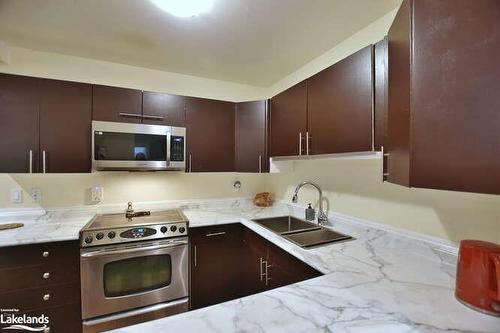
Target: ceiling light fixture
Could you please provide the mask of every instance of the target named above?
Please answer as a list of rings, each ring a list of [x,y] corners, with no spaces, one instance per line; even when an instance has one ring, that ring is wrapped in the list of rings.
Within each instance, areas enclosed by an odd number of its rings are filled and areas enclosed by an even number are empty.
[[[190,17],[205,13],[210,11],[215,1],[216,0],[150,0],[153,4],[162,10],[175,16],[180,17]]]

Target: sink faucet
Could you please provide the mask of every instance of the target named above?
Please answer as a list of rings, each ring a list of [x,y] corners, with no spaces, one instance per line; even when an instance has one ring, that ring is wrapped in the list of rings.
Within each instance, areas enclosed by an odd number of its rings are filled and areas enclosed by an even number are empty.
[[[310,185],[314,187],[318,190],[319,194],[319,205],[318,224],[320,225],[324,225],[328,222],[328,218],[326,214],[323,209],[323,200],[322,191],[318,184],[315,183],[310,181],[305,181],[301,183],[296,187],[292,200],[293,203],[297,203],[298,196],[298,192],[302,187],[306,185]]]

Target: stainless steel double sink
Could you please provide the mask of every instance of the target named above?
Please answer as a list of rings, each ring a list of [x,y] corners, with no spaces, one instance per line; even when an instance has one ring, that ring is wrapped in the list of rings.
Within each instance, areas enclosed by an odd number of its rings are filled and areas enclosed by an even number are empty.
[[[255,219],[253,221],[266,228],[280,235],[286,239],[302,247],[307,248],[322,245],[326,245],[330,243],[338,242],[352,239],[352,237],[347,235],[336,232],[327,228],[322,227],[317,224],[299,219],[292,216],[281,216],[278,217]]]

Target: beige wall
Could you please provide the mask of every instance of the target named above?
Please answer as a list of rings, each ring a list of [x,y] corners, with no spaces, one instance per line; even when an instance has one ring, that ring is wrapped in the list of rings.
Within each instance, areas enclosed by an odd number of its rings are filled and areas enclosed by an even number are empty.
[[[232,101],[240,101],[258,99],[268,94],[265,88],[209,79],[150,69],[72,56],[44,52],[16,47],[8,47],[8,62],[0,62],[0,72],[81,82],[92,83],[177,94],[187,96],[192,96]]]
[[[154,173],[134,172],[101,172],[89,174],[56,174],[36,175],[22,174],[0,175],[0,208],[26,208],[33,207],[54,208],[89,205],[89,189],[94,186],[104,186],[104,199],[102,204],[108,204],[125,203],[129,201],[137,202],[194,199],[249,197],[264,188],[265,175],[255,174],[215,173],[188,174],[181,172],[158,172]],[[23,197],[25,201],[21,204],[10,204],[9,199],[9,189],[20,188],[24,190]],[[32,188],[39,188],[42,192],[42,204],[33,203],[29,194]],[[241,180],[242,186],[239,191],[234,189],[233,184],[234,180]]]
[[[292,164],[293,172],[282,174],[269,174],[266,182],[267,190],[273,192],[278,199],[289,201],[297,184],[308,179],[317,182],[323,189],[331,210],[376,222],[429,235],[457,241],[466,238],[487,240],[500,243],[500,196],[424,189],[408,188],[381,181],[381,169],[380,160],[311,160],[305,161],[285,162]],[[318,205],[318,195],[313,188],[304,187],[299,194],[299,203],[304,204],[311,203]]]

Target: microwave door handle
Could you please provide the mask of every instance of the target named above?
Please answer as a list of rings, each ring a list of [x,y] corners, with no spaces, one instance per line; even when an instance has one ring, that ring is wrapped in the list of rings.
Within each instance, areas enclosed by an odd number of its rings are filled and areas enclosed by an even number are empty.
[[[83,253],[79,257],[86,258],[90,258],[109,255],[123,254],[130,253],[139,252],[169,248],[181,246],[184,246],[188,244],[188,240],[176,241],[171,241],[170,243],[162,245],[151,245],[143,247],[139,246],[135,248],[119,248],[115,250],[105,250],[105,249]]]
[[[166,149],[167,149],[166,154],[166,159],[167,167],[171,166],[171,131],[167,132],[167,139],[166,137],[167,142]]]

